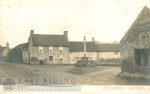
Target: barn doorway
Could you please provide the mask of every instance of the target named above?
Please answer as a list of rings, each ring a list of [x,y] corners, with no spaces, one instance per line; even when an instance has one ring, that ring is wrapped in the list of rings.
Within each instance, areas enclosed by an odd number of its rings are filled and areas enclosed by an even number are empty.
[[[135,58],[135,61],[137,66],[147,66],[149,61],[149,57],[150,49],[135,49],[135,54],[134,52],[135,56],[134,54]]]

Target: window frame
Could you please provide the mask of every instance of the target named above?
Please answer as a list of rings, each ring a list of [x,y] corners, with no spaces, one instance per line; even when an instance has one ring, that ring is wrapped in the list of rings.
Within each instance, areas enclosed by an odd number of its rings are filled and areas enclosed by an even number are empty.
[[[53,49],[55,49],[53,47],[49,46],[49,53],[53,53]],[[50,52],[50,50],[51,50],[51,51]]]
[[[43,53],[44,52],[44,48],[41,46],[38,47],[39,53]]]
[[[59,56],[59,61],[63,62],[64,61],[64,57],[63,56]]]
[[[64,48],[63,47],[59,47],[59,53],[63,53]]]
[[[50,62],[54,61],[54,56],[50,56],[48,57]],[[52,57],[52,60],[50,60],[50,57]]]

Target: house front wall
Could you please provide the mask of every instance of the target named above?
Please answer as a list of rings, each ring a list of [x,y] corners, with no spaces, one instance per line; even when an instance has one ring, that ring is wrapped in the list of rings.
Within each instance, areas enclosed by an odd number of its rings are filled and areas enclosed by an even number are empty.
[[[67,47],[63,47],[63,52],[59,52],[59,47],[53,47],[53,51],[51,52],[49,52],[49,47],[47,46],[48,47],[43,47],[43,51],[41,54],[39,51],[39,46],[33,46],[32,49],[32,56],[31,57],[38,60],[44,60],[47,62],[45,63],[52,64],[68,64],[69,62],[69,54],[68,53],[69,49]],[[53,60],[50,60],[50,56],[54,57],[53,58]],[[63,60],[60,60],[60,58],[63,58]]]
[[[28,63],[29,61],[29,52],[27,51],[23,51],[23,56],[22,54],[23,58],[23,62],[25,63]]]

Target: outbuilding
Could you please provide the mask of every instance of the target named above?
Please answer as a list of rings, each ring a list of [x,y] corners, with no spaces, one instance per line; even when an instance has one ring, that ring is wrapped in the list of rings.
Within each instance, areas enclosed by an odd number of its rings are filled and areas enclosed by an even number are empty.
[[[134,22],[126,33],[123,37],[120,42],[120,52],[122,63],[122,68],[121,66],[122,72],[122,73],[127,72],[127,73],[146,72],[150,65],[150,9],[146,7],[144,7]]]

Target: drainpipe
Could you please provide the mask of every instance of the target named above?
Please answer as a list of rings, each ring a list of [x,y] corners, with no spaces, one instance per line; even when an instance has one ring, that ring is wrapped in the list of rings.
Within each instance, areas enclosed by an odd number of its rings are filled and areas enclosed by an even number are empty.
[[[84,35],[84,57],[86,57],[86,37]]]

